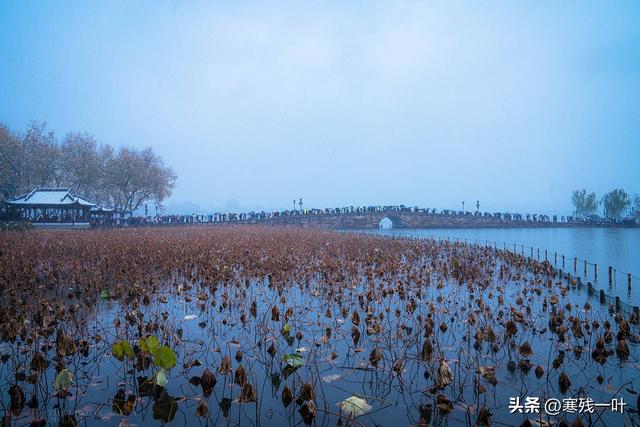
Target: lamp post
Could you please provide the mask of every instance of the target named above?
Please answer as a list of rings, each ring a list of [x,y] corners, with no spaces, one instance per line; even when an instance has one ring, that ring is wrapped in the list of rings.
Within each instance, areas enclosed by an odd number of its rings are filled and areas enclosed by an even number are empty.
[[[462,211],[464,215],[465,205],[465,201],[462,201]]]
[[[294,198],[293,203],[293,210],[295,213],[296,207],[296,201]]]
[[[479,200],[477,200],[476,203],[476,208],[479,213],[480,207]]]

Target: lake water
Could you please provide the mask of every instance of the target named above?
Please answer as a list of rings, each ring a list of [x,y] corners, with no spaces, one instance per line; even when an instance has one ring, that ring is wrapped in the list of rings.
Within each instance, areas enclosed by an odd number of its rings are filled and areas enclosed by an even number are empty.
[[[534,247],[534,258],[538,255],[537,249],[540,248],[540,259],[544,259],[544,252],[546,248],[549,261],[553,264],[555,260],[554,253],[558,254],[558,267],[562,267],[562,254],[565,255],[565,270],[573,274],[573,258],[578,257],[577,273],[585,279],[593,283],[597,289],[604,289],[608,294],[618,296],[625,302],[635,305],[640,305],[640,228],[516,228],[490,229],[379,229],[372,233],[384,235],[464,239],[471,243],[489,244],[513,250],[515,243],[517,252],[531,255],[531,247]],[[609,288],[608,279],[608,266],[614,267],[614,284]],[[632,273],[632,290],[628,292],[627,273]],[[594,268],[593,264],[598,264],[598,279],[594,278]],[[588,260],[587,276],[584,275],[584,259]]]
[[[579,414],[585,425],[640,425],[637,408],[640,383],[637,318],[612,312],[581,286],[561,278],[539,263],[523,263],[521,257],[476,246],[323,231],[250,227],[178,227],[167,228],[95,231],[37,231],[7,235],[11,240],[0,240],[0,252],[8,255],[0,278],[6,285],[0,297],[0,413],[7,426],[143,426],[147,425],[252,427],[433,425],[444,426],[492,425],[519,425],[527,418],[548,417],[509,409],[512,400],[533,397],[543,402],[588,398],[601,405],[591,414],[553,413],[548,421],[572,423]],[[607,405],[614,400],[631,405],[622,412]],[[404,234],[427,236],[429,232],[412,232]]]

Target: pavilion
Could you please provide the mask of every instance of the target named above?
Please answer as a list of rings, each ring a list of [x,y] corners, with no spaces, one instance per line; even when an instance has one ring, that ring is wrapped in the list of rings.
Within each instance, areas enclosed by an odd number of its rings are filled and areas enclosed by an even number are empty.
[[[36,188],[30,192],[4,202],[13,214],[23,220],[30,221],[37,224],[58,224],[62,223],[82,225],[89,225],[92,215],[92,209],[96,209],[97,205],[74,194],[70,188]]]

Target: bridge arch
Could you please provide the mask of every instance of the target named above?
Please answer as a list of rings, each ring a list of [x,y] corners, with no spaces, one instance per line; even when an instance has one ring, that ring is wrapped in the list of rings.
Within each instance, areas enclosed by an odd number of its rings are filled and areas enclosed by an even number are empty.
[[[393,227],[398,225],[393,223],[395,222],[389,216],[385,216],[380,219],[380,220],[378,224],[378,228],[383,229],[390,229],[395,228]]]

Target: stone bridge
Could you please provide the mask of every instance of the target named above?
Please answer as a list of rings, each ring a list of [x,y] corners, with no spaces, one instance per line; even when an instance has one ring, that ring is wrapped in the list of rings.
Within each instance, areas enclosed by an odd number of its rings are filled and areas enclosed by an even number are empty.
[[[340,229],[367,229],[380,228],[381,221],[386,217],[390,220],[393,228],[462,228],[549,227],[570,227],[578,224],[562,222],[522,220],[511,220],[489,216],[458,215],[435,213],[406,211],[351,212],[345,213],[306,214],[277,216],[263,219],[253,219],[229,221],[233,223],[276,225]]]

